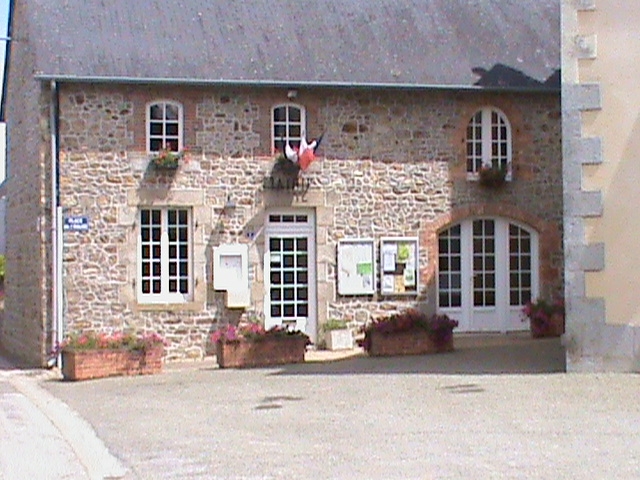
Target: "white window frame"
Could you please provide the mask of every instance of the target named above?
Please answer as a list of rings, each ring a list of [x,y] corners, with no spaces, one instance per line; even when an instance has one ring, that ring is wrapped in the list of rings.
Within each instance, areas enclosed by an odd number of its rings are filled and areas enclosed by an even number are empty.
[[[499,109],[492,106],[487,106],[475,111],[465,126],[465,160],[467,164],[467,178],[470,180],[478,180],[479,173],[475,164],[475,155],[469,155],[467,148],[470,142],[474,140],[469,137],[468,128],[473,122],[479,112],[481,115],[481,162],[482,166],[493,166],[495,161],[500,161],[501,156],[495,157],[492,152],[492,144],[495,142],[506,142],[507,149],[506,158],[507,173],[505,179],[510,182],[512,178],[512,129],[508,117]],[[497,113],[498,118],[504,122],[506,129],[506,139],[497,138],[493,138],[492,131],[492,114]],[[468,165],[470,159],[472,163],[472,169],[468,171]]]
[[[157,100],[147,103],[146,108],[146,145],[147,153],[150,154],[156,153],[160,150],[155,150],[151,148],[151,139],[159,139],[162,143],[162,149],[167,148],[167,142],[178,140],[177,149],[172,149],[172,151],[180,152],[183,148],[183,128],[184,120],[183,107],[181,103],[175,101],[162,99],[164,100]],[[175,135],[166,135],[166,124],[170,122],[166,117],[166,106],[172,106],[178,108],[178,132],[177,139]],[[160,121],[164,126],[162,135],[151,134],[151,125],[152,121],[151,116],[151,109],[155,106],[162,106],[163,110],[163,119]],[[158,122],[158,119],[153,119],[153,122]]]
[[[194,290],[193,239],[193,213],[190,207],[165,207],[143,206],[138,209],[137,256],[136,284],[138,302],[147,304],[162,303],[186,303],[193,300]],[[169,254],[168,211],[187,211],[187,252],[188,284],[186,293],[176,292],[169,292],[169,263],[170,259]],[[143,284],[143,247],[147,244],[142,239],[142,213],[145,209],[151,211],[157,210],[161,212],[160,258],[161,272],[161,293],[143,293]]]
[[[281,103],[273,106],[271,110],[271,149],[273,155],[277,151],[276,146],[276,141],[282,140],[282,137],[276,137],[275,129],[277,125],[285,125],[285,134],[284,141],[290,144],[291,147],[299,145],[301,138],[306,137],[306,110],[302,105],[294,103]],[[300,112],[300,122],[291,122],[289,119],[289,108],[297,108]],[[286,119],[283,121],[275,121],[274,116],[275,110],[279,108],[286,108]],[[290,135],[291,126],[298,125],[299,123],[301,135],[299,137]]]

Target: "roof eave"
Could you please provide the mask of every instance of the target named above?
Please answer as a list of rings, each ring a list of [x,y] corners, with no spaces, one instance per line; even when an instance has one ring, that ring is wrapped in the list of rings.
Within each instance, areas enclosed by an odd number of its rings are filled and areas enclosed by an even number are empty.
[[[375,89],[445,90],[455,90],[509,92],[540,92],[545,93],[560,92],[560,87],[538,86],[487,86],[442,84],[390,83],[323,81],[293,81],[271,80],[221,79],[156,78],[152,77],[93,76],[60,75],[40,73],[35,75],[36,79],[42,81],[52,81],[74,83],[150,84],[169,85],[220,86],[263,87],[290,88],[352,88]]]

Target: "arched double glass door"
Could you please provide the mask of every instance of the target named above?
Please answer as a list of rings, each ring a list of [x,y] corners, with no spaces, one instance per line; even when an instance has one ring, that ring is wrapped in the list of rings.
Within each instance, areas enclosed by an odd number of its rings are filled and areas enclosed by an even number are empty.
[[[438,311],[449,315],[459,321],[459,331],[474,332],[503,332],[529,329],[527,324],[522,321],[522,308],[526,302],[538,296],[539,270],[537,233],[523,225],[504,218],[473,218],[451,226],[438,234],[438,258],[437,291]]]

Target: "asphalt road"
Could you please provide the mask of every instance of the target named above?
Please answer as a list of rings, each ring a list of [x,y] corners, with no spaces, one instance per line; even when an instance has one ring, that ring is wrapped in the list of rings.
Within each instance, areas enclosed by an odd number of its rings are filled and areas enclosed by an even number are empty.
[[[269,369],[219,370],[211,362],[170,365],[163,374],[146,377],[115,378],[73,383],[50,380],[40,384],[86,419],[106,446],[129,470],[126,479],[550,479],[640,479],[640,375],[595,375],[554,373],[564,370],[562,349],[558,339],[479,348],[459,348],[455,353],[432,356],[387,358],[352,358],[335,362],[313,363]]]

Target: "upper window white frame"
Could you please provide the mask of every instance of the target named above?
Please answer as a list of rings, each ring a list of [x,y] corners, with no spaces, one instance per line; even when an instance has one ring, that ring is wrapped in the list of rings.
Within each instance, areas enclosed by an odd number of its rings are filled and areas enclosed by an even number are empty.
[[[283,152],[285,143],[289,143],[292,148],[298,147],[302,138],[306,135],[306,113],[305,108],[301,105],[293,103],[275,104],[271,111],[271,124],[272,140],[271,147],[274,154],[276,151]]]
[[[512,129],[506,114],[495,107],[487,106],[476,111],[468,122],[466,130],[466,166],[468,178],[477,180],[479,171],[482,166],[491,167],[501,167],[507,169],[506,180],[511,180],[512,174]]]
[[[168,150],[178,152],[183,149],[183,106],[178,102],[167,100],[156,100],[146,104],[146,145],[148,153],[156,153],[162,150]]]

